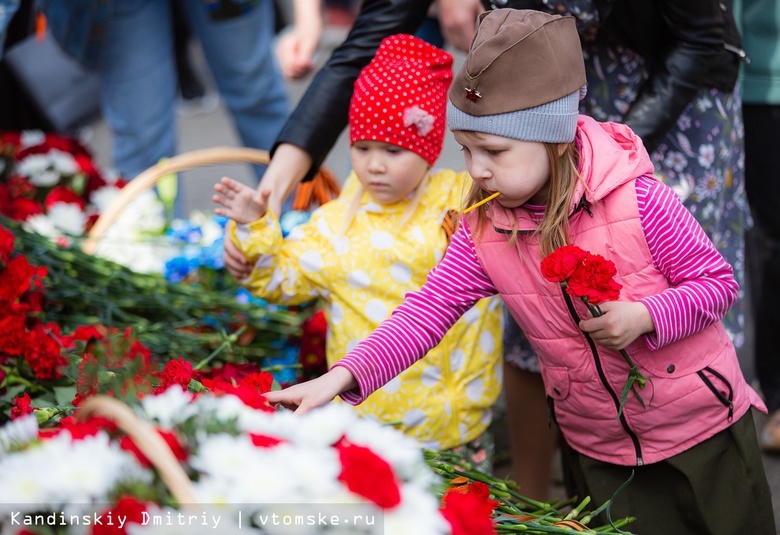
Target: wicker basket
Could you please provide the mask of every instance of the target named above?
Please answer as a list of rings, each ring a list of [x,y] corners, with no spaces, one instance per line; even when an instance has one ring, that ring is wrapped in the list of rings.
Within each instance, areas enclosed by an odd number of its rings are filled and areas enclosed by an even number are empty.
[[[111,207],[103,212],[92,227],[82,245],[82,250],[88,254],[94,254],[102,237],[118,217],[122,210],[140,193],[152,187],[162,178],[170,174],[181,172],[194,167],[228,163],[269,164],[269,156],[267,152],[258,149],[234,147],[214,147],[181,154],[158,164],[141,173],[126,185]]]
[[[116,220],[123,209],[140,193],[152,187],[162,178],[170,174],[184,171],[196,167],[228,163],[245,163],[266,165],[270,162],[268,152],[259,149],[232,147],[215,147],[187,152],[169,159],[154,166],[141,173],[124,187],[114,203],[100,215],[82,244],[82,250],[88,254],[94,254],[102,237]],[[316,203],[321,205],[339,195],[339,186],[331,172],[323,167],[311,181],[300,184],[297,188],[293,202],[293,209],[304,210]]]
[[[83,421],[93,416],[101,416],[112,420],[123,433],[130,437],[138,448],[146,457],[159,473],[162,480],[182,509],[191,509],[197,502],[193,492],[191,482],[166,442],[155,430],[153,426],[140,418],[124,403],[108,396],[98,395],[85,400],[77,412],[77,417]]]

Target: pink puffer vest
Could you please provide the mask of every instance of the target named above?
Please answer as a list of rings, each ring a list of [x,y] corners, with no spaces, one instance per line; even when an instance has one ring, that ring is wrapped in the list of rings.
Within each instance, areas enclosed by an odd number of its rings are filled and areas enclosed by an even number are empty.
[[[488,227],[476,240],[478,258],[538,355],[547,394],[558,423],[569,445],[579,452],[602,461],[624,465],[643,465],[666,459],[697,444],[728,427],[753,405],[765,411],[762,401],[743,378],[732,343],[720,322],[684,339],[651,352],[641,336],[626,349],[645,376],[652,379],[640,393],[646,404],[646,408],[630,393],[622,417],[616,419],[618,403],[629,368],[619,353],[596,345],[578,327],[578,320],[587,316],[584,304],[565,294],[558,284],[545,281],[540,272],[541,253],[537,239],[529,234],[537,227],[522,209],[514,211],[492,207]],[[589,188],[579,187],[570,222],[570,242],[589,252],[600,254],[615,263],[618,273],[616,280],[623,285],[620,300],[633,301],[668,289],[668,280],[655,268],[640,223],[634,179],[653,170],[641,143],[626,126],[599,123],[581,116],[578,131],[582,142],[583,176]],[[521,262],[515,247],[506,245],[514,224],[527,233],[520,238]],[[590,167],[592,152],[599,151],[599,168]],[[473,230],[476,219],[472,214],[466,221]]]

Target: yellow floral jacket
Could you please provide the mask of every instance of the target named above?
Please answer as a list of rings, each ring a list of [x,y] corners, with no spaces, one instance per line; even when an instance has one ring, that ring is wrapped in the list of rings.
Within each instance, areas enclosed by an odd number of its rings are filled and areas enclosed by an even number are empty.
[[[349,176],[339,197],[316,210],[308,222],[297,227],[284,240],[277,217],[271,212],[251,225],[237,225],[232,228],[232,239],[255,267],[252,273],[242,284],[254,294],[270,302],[284,304],[298,304],[322,297],[328,325],[327,362],[332,365],[376,328],[403,300],[406,293],[420,288],[429,272],[443,256],[448,242],[441,224],[447,209],[459,209],[469,175],[441,169],[433,173],[421,201],[411,219],[399,230],[396,224],[410,200],[404,200],[392,205],[378,205],[364,192],[361,206],[345,234],[341,234],[345,215],[360,185],[354,173]],[[362,414],[376,416],[381,422],[397,424],[406,433],[417,438],[425,447],[447,449],[466,443],[483,433],[491,421],[491,409],[500,392],[502,380],[502,317],[500,297],[484,298],[458,321],[439,344],[424,358],[373,394],[356,409]]]

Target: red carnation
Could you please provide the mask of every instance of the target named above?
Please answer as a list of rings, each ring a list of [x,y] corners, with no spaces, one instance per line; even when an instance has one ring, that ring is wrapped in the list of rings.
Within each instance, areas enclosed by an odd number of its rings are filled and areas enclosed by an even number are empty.
[[[541,271],[543,276],[550,282],[563,282],[570,278],[576,269],[582,264],[583,260],[587,257],[588,253],[575,245],[566,245],[559,248],[544,258],[541,263]]]
[[[44,202],[44,203],[48,211],[55,203],[61,203],[76,204],[82,211],[86,206],[86,201],[83,199],[69,188],[63,186],[59,186],[52,189],[47,195]]]
[[[441,512],[444,517],[450,524],[452,528],[452,535],[493,535],[495,532],[491,514],[499,502],[489,499],[489,492],[485,493],[476,483],[471,483],[465,491],[458,490],[446,492],[442,499],[443,505]]]
[[[587,299],[587,302],[593,305],[597,305],[607,301],[613,301],[618,299],[622,286],[612,279],[617,273],[614,263],[599,255],[589,253],[581,265],[572,275],[568,282],[567,292],[573,297]]]
[[[38,270],[33,266],[29,264],[25,256],[16,256],[7,263],[0,279],[0,304],[4,307],[8,306],[19,298],[30,289],[31,280]]]
[[[239,385],[221,380],[201,379],[202,384],[216,396],[225,395],[233,395],[237,397],[246,405],[252,408],[261,410],[265,412],[274,412],[274,408],[269,405],[262,393],[257,387],[242,381]]]
[[[164,391],[172,385],[176,384],[180,385],[186,390],[193,376],[192,364],[181,358],[169,360],[162,371],[154,374],[161,381],[153,392],[159,393]]]
[[[402,502],[399,486],[390,464],[368,448],[343,442],[336,445],[342,467],[342,471],[338,478],[350,491],[371,501],[384,509],[392,509]]]
[[[286,441],[271,436],[260,434],[249,433],[249,435],[253,445],[260,448],[271,448],[286,442]]]
[[[256,363],[239,363],[227,362],[224,365],[196,372],[198,376],[203,379],[218,380],[229,382],[239,382],[249,375],[256,372],[260,371],[260,366]]]
[[[13,234],[7,229],[1,226],[0,227],[0,261],[6,262],[9,258],[14,249],[14,243],[15,239]]]
[[[28,334],[24,357],[36,377],[42,380],[49,380],[62,377],[62,371],[67,365],[67,359],[61,355],[61,346],[58,340],[59,326],[51,323],[46,325],[37,324]]]
[[[16,356],[21,355],[24,351],[27,334],[25,326],[26,318],[26,314],[14,313],[10,313],[0,318],[0,353],[5,355]]]
[[[31,199],[21,197],[10,200],[6,213],[9,217],[17,221],[26,221],[29,217],[43,213],[43,209],[39,203]]]
[[[106,522],[94,525],[92,529],[92,535],[125,535],[127,524],[132,523],[140,524],[144,521],[143,513],[147,511],[147,507],[145,503],[132,496],[122,496],[112,508],[105,510],[100,514],[107,518],[110,514],[112,518],[122,518],[126,519],[126,523],[120,527],[119,522],[114,522],[112,526]]]
[[[34,409],[31,405],[31,399],[26,392],[14,398],[11,406],[10,415],[11,419],[15,419],[33,413]]]
[[[188,457],[185,447],[181,444],[176,436],[173,432],[164,430],[156,429],[157,433],[161,436],[177,460],[182,461],[186,461]],[[131,437],[125,435],[120,439],[119,444],[121,448],[133,454],[141,465],[150,468],[153,466],[144,453],[140,450]]]
[[[118,429],[115,423],[107,418],[103,417],[91,417],[85,421],[80,421],[72,416],[67,416],[60,421],[58,427],[43,429],[39,431],[40,438],[48,438],[56,436],[63,431],[68,431],[73,441],[77,441],[89,437],[94,436],[103,429],[110,434],[114,432]]]

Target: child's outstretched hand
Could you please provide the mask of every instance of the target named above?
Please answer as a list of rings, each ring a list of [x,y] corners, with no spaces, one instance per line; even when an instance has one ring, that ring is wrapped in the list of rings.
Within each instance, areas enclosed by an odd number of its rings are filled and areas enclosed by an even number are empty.
[[[272,404],[279,404],[298,413],[304,413],[328,403],[334,399],[336,395],[356,387],[357,383],[352,375],[345,367],[335,367],[316,379],[281,390],[265,393],[266,400]]]
[[[641,335],[654,331],[655,327],[649,311],[645,305],[640,302],[632,302],[610,301],[599,305],[604,314],[598,317],[581,320],[579,325],[582,330],[590,335],[594,342],[606,348],[618,350],[623,349]]]
[[[270,192],[266,191],[260,192],[248,186],[227,177],[223,177],[214,187],[216,194],[211,198],[214,202],[223,206],[214,210],[216,214],[228,217],[241,224],[248,224],[255,221],[263,216],[267,209]]]

